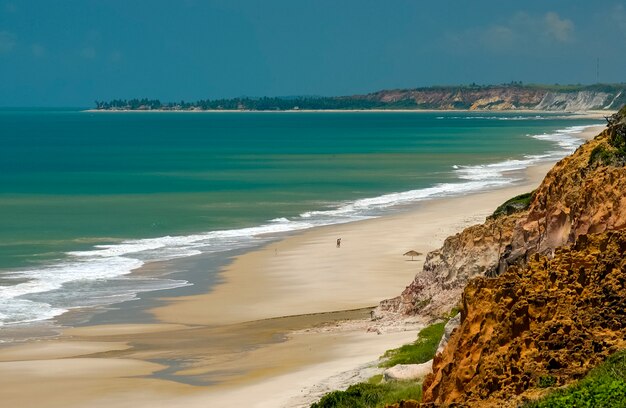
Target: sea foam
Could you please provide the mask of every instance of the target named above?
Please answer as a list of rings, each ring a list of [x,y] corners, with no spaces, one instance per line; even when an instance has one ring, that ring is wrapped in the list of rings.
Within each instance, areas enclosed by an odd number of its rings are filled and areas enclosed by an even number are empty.
[[[198,234],[129,240],[105,245],[97,245],[88,250],[66,253],[66,259],[50,266],[16,271],[2,275],[7,282],[16,281],[13,285],[0,286],[0,326],[52,319],[70,309],[112,304],[137,299],[137,294],[142,292],[175,288],[192,284],[184,280],[136,276],[130,273],[148,262],[163,261],[192,256],[204,253],[216,253],[251,247],[266,242],[278,234],[307,229],[318,226],[342,223],[379,216],[398,207],[434,198],[447,197],[506,186],[519,180],[521,171],[534,164],[559,159],[574,151],[583,141],[575,136],[589,126],[573,126],[548,134],[528,135],[536,139],[553,143],[554,149],[539,155],[528,155],[522,158],[472,166],[454,165],[451,170],[458,178],[458,182],[437,184],[430,187],[386,194],[348,202],[329,204],[327,209],[308,211],[290,219],[283,217],[272,219],[262,225],[246,228],[212,231]],[[517,120],[517,117],[484,117],[484,119]]]

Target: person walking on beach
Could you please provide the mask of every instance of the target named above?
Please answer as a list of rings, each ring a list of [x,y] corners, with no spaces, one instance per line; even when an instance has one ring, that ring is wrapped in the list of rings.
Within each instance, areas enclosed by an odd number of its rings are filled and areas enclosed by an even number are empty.
[[[340,248],[341,244],[341,238],[338,238],[336,242],[336,247],[339,248]]]

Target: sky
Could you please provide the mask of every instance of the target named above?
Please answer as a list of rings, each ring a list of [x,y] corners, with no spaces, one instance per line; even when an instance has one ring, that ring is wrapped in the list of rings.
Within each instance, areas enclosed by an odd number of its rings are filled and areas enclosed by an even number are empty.
[[[600,82],[626,82],[626,7],[623,2],[610,0],[529,0],[525,1],[489,0],[185,0],[0,0],[0,106],[93,106],[95,100],[142,97],[173,101],[246,96],[349,95],[385,89],[474,83],[495,84],[521,80],[525,83],[596,83],[596,60],[600,59]]]

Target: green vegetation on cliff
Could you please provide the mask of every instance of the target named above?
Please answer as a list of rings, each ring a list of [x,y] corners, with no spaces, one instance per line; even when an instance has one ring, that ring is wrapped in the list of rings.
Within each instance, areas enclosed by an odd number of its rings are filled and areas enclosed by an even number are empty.
[[[501,215],[509,215],[516,212],[524,210],[528,208],[534,196],[534,191],[516,196],[508,200],[497,208],[492,215],[492,217],[497,217]]]
[[[589,158],[589,164],[592,165],[594,164],[620,167],[626,165],[626,105],[618,113],[614,114],[607,118],[609,137],[606,141],[600,144],[593,149]]]
[[[524,408],[558,408],[581,407],[590,407],[617,408],[626,407],[626,351],[622,351],[617,353],[610,357],[602,364],[593,370],[582,380],[576,384],[567,388],[557,391],[538,401],[527,404]]]

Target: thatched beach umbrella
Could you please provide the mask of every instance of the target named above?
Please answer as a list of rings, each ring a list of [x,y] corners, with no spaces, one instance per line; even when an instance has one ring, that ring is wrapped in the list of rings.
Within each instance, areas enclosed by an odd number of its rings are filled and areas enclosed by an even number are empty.
[[[403,256],[411,256],[411,261],[415,260],[413,258],[416,256],[422,255],[422,253],[420,253],[414,250],[411,250],[403,254]]]

